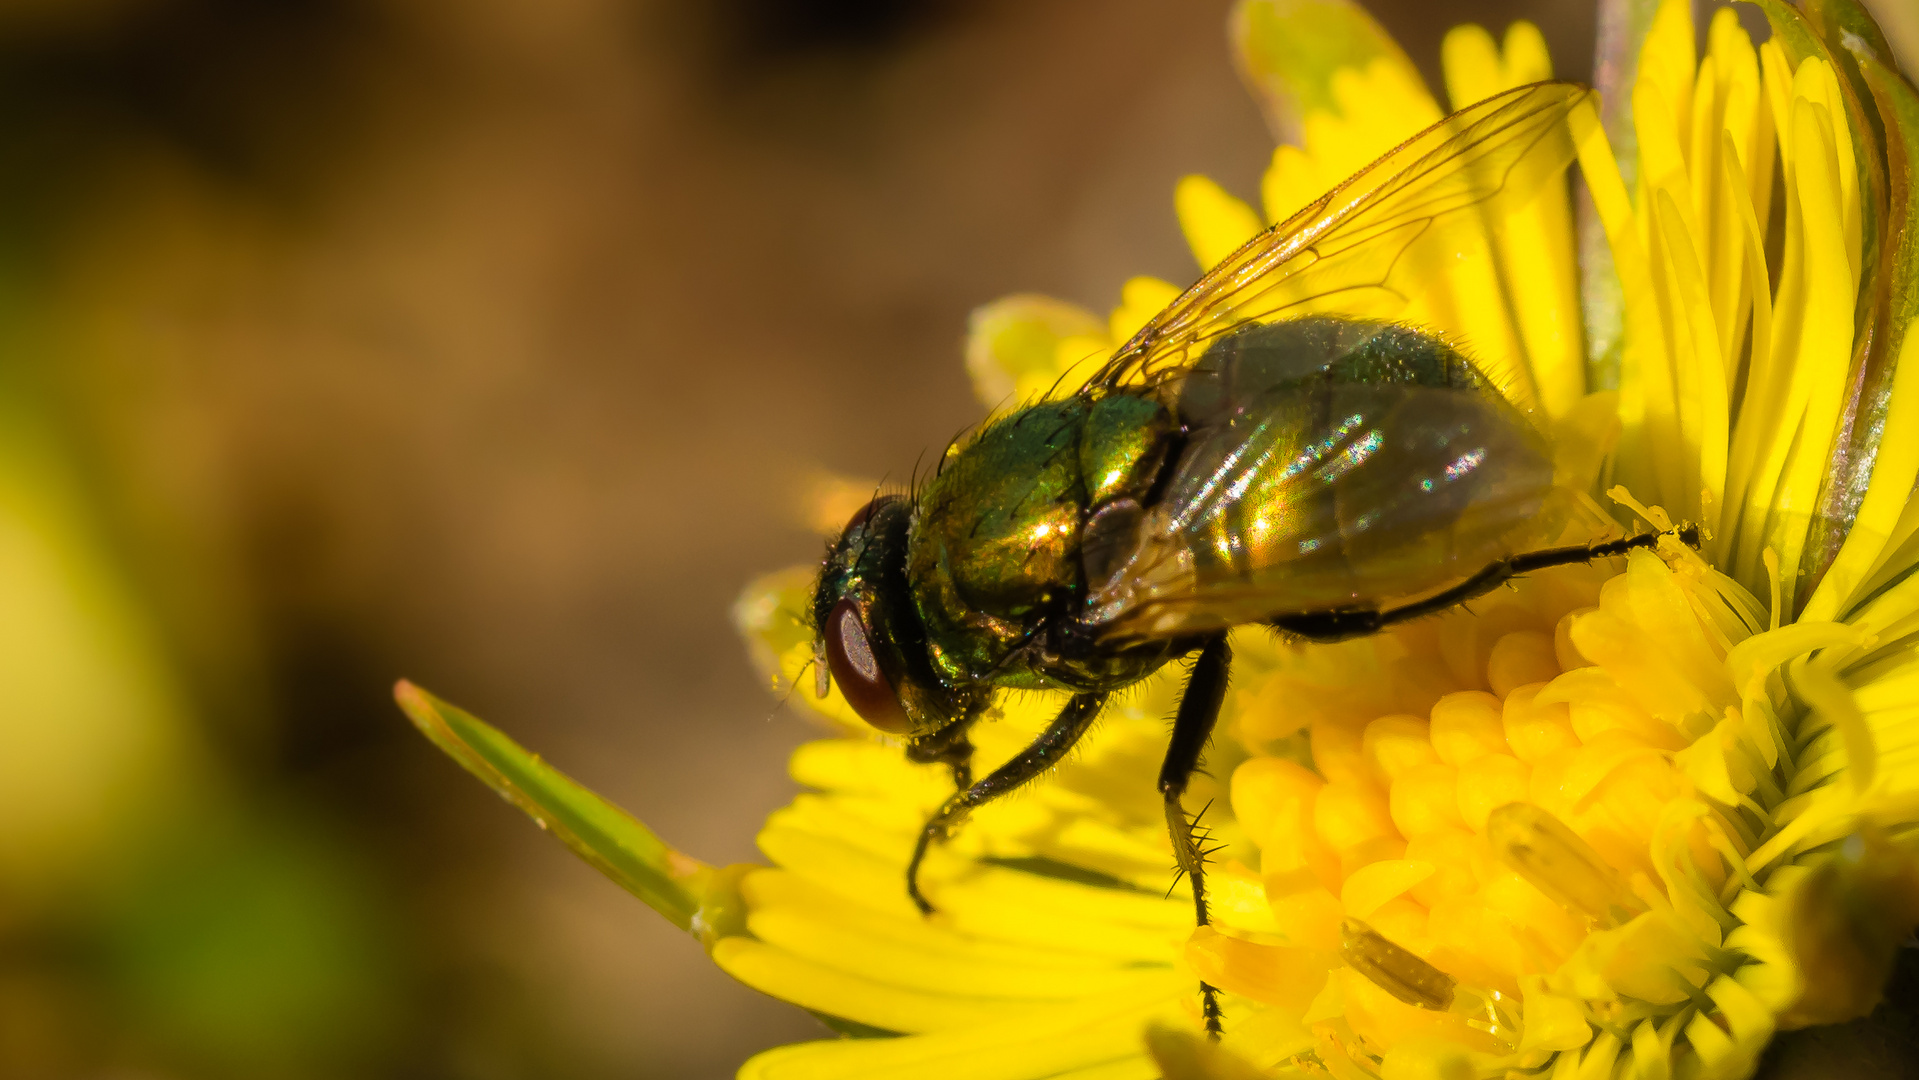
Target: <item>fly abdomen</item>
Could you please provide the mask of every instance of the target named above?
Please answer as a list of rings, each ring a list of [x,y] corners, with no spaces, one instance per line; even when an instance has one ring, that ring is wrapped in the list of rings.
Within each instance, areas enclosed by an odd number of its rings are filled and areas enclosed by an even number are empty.
[[[1178,635],[1266,619],[1283,612],[1344,608],[1436,589],[1505,553],[1510,535],[1538,513],[1552,482],[1551,452],[1543,436],[1462,353],[1435,335],[1404,326],[1326,317],[1248,327],[1216,342],[1176,387],[1173,412],[1186,433],[1161,496],[1144,508],[1129,551],[1109,558],[1113,570],[1089,599],[1090,616],[1110,640]]]

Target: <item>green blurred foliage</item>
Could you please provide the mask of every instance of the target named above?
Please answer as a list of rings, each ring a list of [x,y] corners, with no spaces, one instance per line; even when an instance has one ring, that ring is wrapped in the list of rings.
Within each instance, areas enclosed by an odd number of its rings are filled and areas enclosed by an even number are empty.
[[[123,493],[99,466],[100,402],[112,400],[132,335],[123,324],[140,288],[172,288],[156,272],[170,260],[137,265],[98,260],[100,216],[127,216],[128,207],[101,203],[89,167],[146,154],[122,127],[98,120],[56,132],[52,123],[14,125],[25,146],[74,148],[0,170],[0,600],[0,1075],[27,1080],[134,1072],[152,1077],[324,1077],[366,1075],[389,1053],[406,1015],[400,1006],[411,974],[379,872],[322,805],[275,784],[233,728],[271,729],[260,695],[233,691],[261,683],[256,650],[221,594],[219,569],[126,526]],[[45,105],[63,122],[60,95],[20,75],[35,40],[9,36],[5,115]],[[83,25],[45,13],[9,11],[0,31]]]
[[[0,1075],[23,1078],[85,1075],[116,1067],[200,1077],[352,1076],[392,1040],[399,952],[367,868],[313,808],[249,792],[212,746],[144,607],[107,542],[75,451],[52,422],[62,412],[33,357],[61,328],[39,325],[17,292],[0,333],[0,612]]]
[[[100,911],[101,976],[133,1029],[164,1055],[204,1064],[211,1071],[240,1076],[349,1076],[373,1049],[389,1043],[397,1013],[394,942],[357,861],[317,822],[255,806],[248,815],[225,815],[164,837]]]

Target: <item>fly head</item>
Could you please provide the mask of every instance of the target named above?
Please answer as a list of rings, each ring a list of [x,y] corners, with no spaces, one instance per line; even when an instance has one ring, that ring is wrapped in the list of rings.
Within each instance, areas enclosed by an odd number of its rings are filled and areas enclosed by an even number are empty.
[[[991,697],[989,689],[947,686],[934,671],[906,569],[913,504],[897,495],[878,496],[856,513],[830,548],[814,593],[813,614],[818,662],[860,717],[880,731],[912,737],[931,735],[981,711]]]

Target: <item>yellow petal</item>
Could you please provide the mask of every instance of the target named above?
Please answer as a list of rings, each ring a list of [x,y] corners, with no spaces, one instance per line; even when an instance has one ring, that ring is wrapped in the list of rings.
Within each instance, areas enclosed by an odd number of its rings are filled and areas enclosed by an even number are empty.
[[[777,913],[803,922],[834,923],[844,927],[872,927],[879,938],[927,955],[930,962],[961,959],[1007,965],[1011,968],[1083,975],[1171,963],[1171,956],[1159,958],[1103,955],[1026,941],[1011,942],[961,932],[947,920],[925,917],[915,909],[903,910],[891,904],[873,904],[866,898],[850,896],[785,869],[760,867],[742,877],[738,888],[756,916]]]
[[[1148,1028],[1144,1039],[1157,1067],[1156,1075],[1167,1080],[1264,1080],[1269,1074],[1218,1042],[1209,1040],[1190,1030],[1167,1028],[1155,1025]]]
[[[1858,598],[1874,564],[1900,552],[1888,543],[1910,511],[1910,494],[1919,475],[1919,335],[1908,335],[1898,357],[1884,429],[1867,492],[1843,546],[1802,614],[1809,619],[1834,618]],[[1881,580],[1888,581],[1909,567],[1894,562],[1883,566]]]
[[[1508,85],[1515,86],[1552,79],[1555,75],[1544,35],[1534,23],[1521,19],[1509,25],[1503,41],[1503,61]]]
[[[1919,170],[1919,96],[1906,81],[1867,59],[1861,66],[1885,123],[1891,196],[1886,214],[1888,251],[1881,285],[1890,301],[1887,338],[1874,347],[1898,349],[1888,405],[1870,483],[1843,546],[1805,610],[1808,618],[1829,618],[1853,605],[1862,593],[1891,582],[1914,564],[1906,542],[1919,533],[1919,501],[1909,498],[1919,471],[1919,376],[1919,354],[1913,344],[1912,327],[1919,314],[1919,241],[1912,223],[1919,210],[1912,185]]]
[[[1595,108],[1585,103],[1568,116],[1581,169],[1606,234],[1622,291],[1626,332],[1619,379],[1618,414],[1621,427],[1619,460],[1615,472],[1619,482],[1636,490],[1659,490],[1653,453],[1649,448],[1647,384],[1653,373],[1663,372],[1663,355],[1658,351],[1664,335],[1646,251],[1635,225],[1631,201]]]
[[[1541,977],[1532,976],[1521,980],[1524,996],[1524,1035],[1517,1052],[1523,1055],[1533,1050],[1560,1051],[1577,1049],[1593,1039],[1593,1030],[1586,1018],[1584,1010],[1578,1002],[1550,992]]]
[[[1774,1031],[1774,1021],[1771,1011],[1735,979],[1723,975],[1708,986],[1707,993],[1718,1007],[1716,1016],[1699,1015],[1686,1025],[1685,1034],[1706,1075],[1731,1076],[1750,1075],[1757,1066],[1760,1054]]]
[[[1484,215],[1493,246],[1505,308],[1516,322],[1517,339],[1547,415],[1557,417],[1569,411],[1585,392],[1584,343],[1580,323],[1572,216],[1563,188],[1552,186],[1520,197],[1498,195],[1487,204]],[[1449,95],[1455,110],[1513,87],[1551,78],[1550,61],[1537,28],[1523,21],[1509,27],[1503,55],[1489,33],[1474,25],[1456,27],[1445,39],[1442,51]],[[1493,344],[1482,337],[1471,339],[1483,346]]]
[[[1463,24],[1449,30],[1442,42],[1441,57],[1447,92],[1453,111],[1509,88],[1498,47],[1490,33],[1477,24]]]
[[[1740,523],[1737,564],[1741,577],[1752,578],[1762,550],[1769,546],[1780,556],[1785,602],[1792,609],[1803,546],[1829,462],[1829,448],[1837,426],[1851,354],[1855,284],[1847,257],[1833,113],[1807,95],[1826,92],[1830,71],[1816,58],[1805,61],[1796,80],[1787,189],[1786,253],[1774,307],[1773,339],[1766,371],[1754,370],[1748,399],[1758,424],[1773,424],[1771,444],[1762,454]]]
[[[1211,927],[1199,927],[1186,947],[1187,961],[1197,975],[1211,985],[1292,1011],[1296,1016],[1305,1010],[1323,986],[1327,972],[1340,963],[1336,953],[1256,943],[1224,935]]]
[[[1760,72],[1756,51],[1731,9],[1723,7],[1713,18],[1709,33],[1713,84],[1696,90],[1696,117],[1701,106],[1713,110],[1696,122],[1692,143],[1695,213],[1707,233],[1704,239],[1715,323],[1720,331],[1721,355],[1728,384],[1736,379],[1739,346],[1752,299],[1745,251],[1744,216],[1749,213],[1763,221],[1763,212],[1752,208],[1756,175],[1767,176],[1766,195],[1769,199],[1772,158],[1770,112],[1761,106]],[[1701,83],[1708,77],[1702,68]]]
[[[1639,55],[1639,81],[1654,87],[1671,110],[1669,115],[1683,117],[1691,116],[1691,100],[1695,78],[1696,43],[1690,3],[1686,0],[1662,0]],[[1642,120],[1635,102],[1635,122]]]
[[[1746,366],[1748,385],[1728,453],[1726,490],[1713,543],[1714,563],[1735,570],[1737,529],[1747,507],[1752,480],[1761,463],[1760,456],[1775,433],[1766,429],[1758,411],[1752,382],[1757,373],[1769,371],[1773,321],[1773,304],[1758,207],[1737,197],[1730,199],[1738,216],[1751,314]],[[1742,168],[1729,154],[1725,163],[1733,180]],[[1772,171],[1769,158],[1762,175],[1771,176]]]
[[[1183,1019],[1177,1001],[1170,995],[1151,996],[1140,994],[1099,998],[1066,1006],[1018,1008],[976,1024],[907,1038],[843,1040],[797,1044],[764,1052],[748,1061],[738,1074],[741,1080],[863,1080],[908,1075],[929,1080],[1035,1080],[1070,1074],[1072,1070],[1148,1061],[1138,1041],[1139,1030],[1154,1020],[1178,1026]],[[750,942],[735,954],[735,959],[751,954]]]
[[[1051,385],[1062,373],[1058,364],[1059,344],[1065,338],[1100,336],[1104,328],[1097,316],[1073,304],[1038,295],[1024,294],[1004,298],[976,309],[970,317],[964,358],[978,401],[990,408],[1005,408],[1019,403],[1029,395],[1028,388],[1037,384]]]
[[[1648,456],[1658,504],[1689,508],[1697,504],[1696,489],[1688,491],[1685,470],[1688,460],[1697,461],[1697,446],[1687,446],[1681,409],[1685,399],[1680,383],[1682,358],[1673,356],[1674,330],[1660,234],[1654,227],[1648,188],[1684,186],[1684,163],[1680,151],[1682,114],[1670,88],[1660,85],[1658,65],[1649,65],[1653,42],[1650,38],[1633,94],[1633,118],[1639,141],[1641,202],[1634,226],[1645,246],[1654,302],[1659,306],[1657,337],[1641,337],[1632,328],[1629,309],[1628,346],[1640,346],[1640,362],[1632,366],[1633,386],[1645,408],[1642,453]],[[1622,392],[1627,389],[1622,371]],[[1685,93],[1690,98],[1690,78]]]
[[[1315,200],[1342,177],[1326,177],[1313,159],[1297,146],[1283,144],[1276,148],[1268,168],[1263,175],[1261,189],[1263,208],[1268,222],[1276,224],[1286,220]]]
[[[801,958],[781,949],[748,938],[736,937],[721,940],[711,952],[716,965],[749,987],[803,1007],[888,1031],[917,1032],[976,1026],[1012,1015],[1030,1003],[954,996],[936,992],[923,992],[882,984]]]
[[[883,914],[851,918],[858,910],[786,903],[768,906],[766,896],[747,888],[748,930],[762,942],[817,966],[888,986],[931,994],[1014,1000],[1067,1001],[1122,989],[1146,980],[1159,980],[1172,967],[1170,960],[1160,965],[1121,966],[1110,962],[1061,967],[1043,953],[1031,958],[968,948],[972,940],[955,934],[917,933],[909,917]]]
[[[1341,889],[1341,902],[1348,916],[1360,919],[1370,919],[1377,910],[1388,901],[1403,894],[1432,875],[1435,869],[1431,863],[1403,860],[1385,860],[1362,867],[1347,878]]]
[[[1180,181],[1175,190],[1175,209],[1187,241],[1202,271],[1210,269],[1262,230],[1264,224],[1250,206],[1226,192],[1215,182],[1203,176],[1189,175]]]
[[[1180,294],[1179,288],[1160,279],[1144,276],[1127,279],[1121,290],[1121,303],[1111,312],[1108,322],[1110,340],[1115,347],[1126,342]]]
[[[1414,67],[1401,57],[1379,57],[1362,66],[1341,68],[1333,73],[1330,83],[1335,107],[1306,114],[1302,143],[1325,175],[1344,179],[1413,135],[1439,121],[1443,116]]]
[[[1680,498],[1669,507],[1685,519],[1698,521],[1710,531],[1718,526],[1716,513],[1725,489],[1730,393],[1705,268],[1692,241],[1699,231],[1671,190],[1663,185],[1653,195],[1655,228],[1665,281],[1666,323],[1672,331],[1667,348],[1675,369],[1675,384],[1682,403],[1680,415],[1685,467],[1681,470]]]
[[[1250,0],[1235,7],[1230,32],[1239,66],[1264,111],[1272,130],[1283,141],[1300,141],[1304,118],[1316,113],[1340,114],[1350,103],[1334,86],[1338,74],[1385,64],[1417,84],[1418,76],[1409,59],[1387,33],[1357,4],[1339,0]]]

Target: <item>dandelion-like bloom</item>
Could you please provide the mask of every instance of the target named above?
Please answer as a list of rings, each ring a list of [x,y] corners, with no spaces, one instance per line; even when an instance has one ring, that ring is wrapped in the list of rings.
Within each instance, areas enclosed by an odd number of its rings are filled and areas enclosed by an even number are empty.
[[[1587,256],[1611,255],[1582,297],[1573,213],[1562,191],[1503,193],[1432,262],[1399,317],[1463,342],[1556,439],[1567,543],[1613,529],[1699,522],[1708,537],[1696,552],[1671,540],[1611,564],[1549,571],[1448,615],[1338,646],[1287,646],[1258,628],[1234,632],[1235,681],[1188,809],[1206,810],[1212,925],[1194,929],[1189,885],[1173,884],[1155,776],[1178,674],[1164,671],[1115,704],[1069,763],[1019,796],[987,805],[927,860],[920,881],[940,911],[925,919],[907,899],[902,873],[926,816],[951,793],[951,774],[874,739],[836,694],[812,695],[809,570],[774,575],[748,589],[737,616],[767,670],[843,733],[800,749],[791,769],[810,792],[770,818],[758,841],[772,865],[712,869],[680,853],[469,716],[403,684],[401,702],[431,737],[623,884],[706,942],[716,963],[745,983],[812,1010],[852,1037],[783,1047],[748,1061],[744,1077],[1103,1078],[1236,1075],[1745,1077],[1775,1030],[1851,1019],[1871,1010],[1919,905],[1919,418],[1919,228],[1912,225],[1919,103],[1869,19],[1852,3],[1762,4],[1774,33],[1757,48],[1727,10],[1712,20],[1701,61],[1686,0],[1667,0],[1645,38],[1631,95],[1632,177],[1624,179],[1596,109],[1576,109],[1565,132],[1596,210]],[[1201,177],[1181,182],[1175,207],[1200,266],[1207,267],[1443,114],[1404,55],[1356,8],[1296,0],[1246,0],[1233,26],[1243,72],[1294,141],[1275,152],[1256,211]],[[988,405],[1030,399],[1121,344],[1179,291],[1163,281],[1133,279],[1108,318],[1030,295],[992,304],[975,315],[966,361]],[[1445,41],[1447,92],[1456,107],[1551,75],[1541,36],[1522,22],[1500,42],[1470,26]],[[1060,701],[1026,693],[974,730],[979,774],[1026,746]],[[1226,1036],[1218,1048],[1198,1039],[1199,980],[1222,989]],[[1313,310],[1366,315],[1335,296]]]

